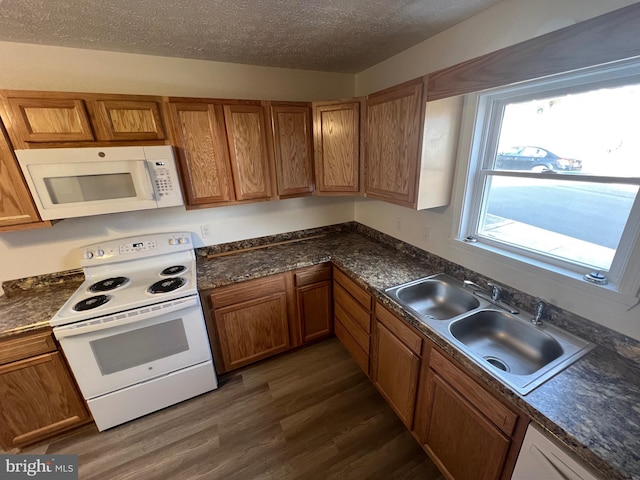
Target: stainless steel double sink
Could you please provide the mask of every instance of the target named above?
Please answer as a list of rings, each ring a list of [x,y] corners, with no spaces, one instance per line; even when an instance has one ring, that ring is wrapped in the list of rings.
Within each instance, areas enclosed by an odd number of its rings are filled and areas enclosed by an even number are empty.
[[[399,304],[415,314],[419,320],[438,332],[489,373],[524,396],[591,350],[595,345],[550,324],[535,325],[530,321],[533,315],[525,312],[517,314],[508,313],[486,299],[476,295],[477,291],[465,288],[463,283],[448,275],[440,273],[390,288],[384,291]]]

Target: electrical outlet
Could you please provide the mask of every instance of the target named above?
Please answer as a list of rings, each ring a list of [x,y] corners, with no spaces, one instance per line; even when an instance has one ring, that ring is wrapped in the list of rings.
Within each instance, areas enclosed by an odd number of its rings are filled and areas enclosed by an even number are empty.
[[[427,242],[430,240],[431,232],[431,228],[425,226],[423,229],[423,239],[426,243]]]
[[[212,234],[211,225],[201,225],[201,234],[203,238],[208,238],[212,236]]]
[[[395,229],[398,233],[399,232],[402,230],[402,226],[403,222],[402,218],[399,217],[395,219]]]

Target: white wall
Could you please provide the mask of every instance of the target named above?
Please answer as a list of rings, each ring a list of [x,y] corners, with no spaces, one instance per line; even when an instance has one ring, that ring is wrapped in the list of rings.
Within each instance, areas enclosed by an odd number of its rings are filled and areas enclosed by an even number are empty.
[[[595,0],[508,0],[438,35],[356,75],[356,95],[363,95],[493,51],[633,3],[625,0],[602,2]],[[552,282],[537,273],[520,269],[513,270],[497,264],[483,256],[470,254],[456,247],[450,238],[455,206],[417,212],[409,209],[377,201],[362,199],[356,201],[355,218],[359,222],[478,272],[506,285],[545,299],[567,310],[640,340],[640,305],[628,311],[629,305],[610,299],[600,299],[591,294],[588,288],[576,288]],[[452,197],[460,196],[459,187]],[[402,226],[398,230],[398,218]],[[425,240],[425,228],[429,230]]]
[[[347,97],[354,95],[354,75],[262,67],[162,57],[0,42],[0,89],[15,89],[140,94],[178,96],[306,101]],[[125,213],[64,220],[50,228],[0,234],[0,281],[80,267],[74,252],[78,247],[105,239],[161,231],[188,230],[200,236],[200,225],[211,225],[214,233],[210,238],[198,239],[197,246],[207,245],[350,221],[355,217],[353,199],[305,198],[190,211],[180,207],[139,213]]]

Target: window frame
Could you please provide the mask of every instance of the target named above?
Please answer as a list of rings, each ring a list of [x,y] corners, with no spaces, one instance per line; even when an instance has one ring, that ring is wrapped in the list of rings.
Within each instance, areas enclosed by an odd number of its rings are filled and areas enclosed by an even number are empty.
[[[640,81],[640,62],[637,58],[537,79],[465,95],[456,183],[459,187],[455,191],[459,193],[454,200],[455,210],[451,237],[455,246],[467,251],[489,255],[493,261],[516,268],[528,265],[540,273],[548,275],[552,278],[576,281],[579,288],[584,287],[577,282],[588,283],[582,277],[591,270],[587,267],[582,267],[573,262],[560,260],[476,235],[482,218],[482,203],[486,188],[485,183],[489,177],[536,178],[549,179],[550,174],[510,170],[491,170],[496,154],[504,108],[507,104],[545,97],[590,90],[603,87],[614,87]],[[625,304],[634,305],[640,292],[640,192],[636,197],[610,269],[606,274],[609,281],[607,285],[588,284],[585,288],[613,295],[621,294]],[[570,176],[554,175],[553,180],[579,182],[640,184],[640,177],[609,177],[578,174]]]

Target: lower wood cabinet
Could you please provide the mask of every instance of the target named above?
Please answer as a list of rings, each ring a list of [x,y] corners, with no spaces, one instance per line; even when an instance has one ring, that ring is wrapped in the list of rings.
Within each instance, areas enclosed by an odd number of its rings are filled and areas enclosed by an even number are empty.
[[[0,371],[0,446],[5,450],[22,447],[49,437],[89,421],[90,417],[73,379],[61,354],[57,350],[50,330],[11,338],[1,342]]]
[[[294,273],[294,278],[296,302],[296,323],[299,327],[299,343],[304,344],[330,336],[333,332],[332,312],[331,266],[330,264],[322,264],[299,270]]]
[[[422,338],[406,324],[380,305],[376,303],[375,310],[375,322],[372,370],[371,377],[376,387],[406,426],[412,429],[421,358]]]
[[[226,372],[289,349],[290,345],[286,286],[284,273],[212,290],[209,296],[213,308],[212,315],[214,330],[214,354],[217,354],[216,365],[218,372]]]
[[[370,363],[370,345],[372,296],[364,290],[338,269],[334,268],[333,287],[334,309],[334,326],[335,334],[351,355],[355,361],[365,374],[369,375]]]
[[[506,479],[510,477],[528,421],[526,417],[519,414],[498,400],[436,349],[432,349],[428,366],[423,366],[414,427],[414,431],[424,448],[442,472],[446,478],[458,480],[475,480]]]
[[[205,312],[217,373],[224,373],[286,351],[298,346],[332,335],[331,306],[331,264],[322,264],[306,268],[217,288],[202,292],[203,304],[209,307]]]

